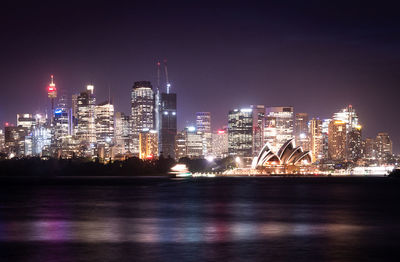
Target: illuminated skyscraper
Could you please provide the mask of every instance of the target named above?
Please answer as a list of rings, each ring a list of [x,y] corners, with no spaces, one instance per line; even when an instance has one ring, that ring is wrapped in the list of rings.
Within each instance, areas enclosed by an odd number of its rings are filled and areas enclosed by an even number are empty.
[[[19,126],[26,127],[28,131],[32,130],[36,123],[36,121],[35,117],[31,114],[17,114],[17,126]]]
[[[349,131],[347,135],[347,160],[355,162],[363,157],[363,149],[362,132],[362,128],[359,124],[352,129],[354,130]]]
[[[253,111],[253,155],[256,155],[261,150],[264,145],[264,136],[265,116],[265,106],[263,105],[252,105],[251,107]]]
[[[197,131],[202,133],[203,135],[203,151],[202,156],[207,156],[212,153],[211,152],[211,113],[209,112],[197,112],[196,115],[196,125]]]
[[[293,113],[293,107],[267,107],[266,110],[266,121],[264,131],[265,135],[264,136],[264,140],[269,143],[272,150],[278,151],[281,146],[287,141],[292,138],[294,134]]]
[[[107,101],[95,106],[95,125],[97,146],[99,150],[99,152],[104,153],[101,157],[104,158],[108,158],[113,157],[110,151],[115,142],[114,137],[114,107],[112,103]]]
[[[242,109],[234,109],[229,111],[228,120],[228,151],[229,155],[243,157],[251,158],[253,155],[253,110],[250,108],[244,108]]]
[[[4,133],[2,129],[0,129],[0,153],[4,153],[5,151],[5,147],[4,142],[5,144],[4,138],[5,140],[4,135]]]
[[[116,112],[115,115],[115,129],[116,149],[116,153],[119,154],[124,154],[130,152],[130,133],[131,135],[130,126],[130,117],[121,112]]]
[[[357,126],[359,125],[358,120],[358,116],[352,106],[353,105],[349,105],[349,106],[341,110],[333,115],[333,120],[337,120],[342,121],[346,123],[346,131],[347,133],[352,130]]]
[[[310,147],[312,155],[312,161],[313,163],[323,158],[323,141],[322,124],[322,120],[316,118],[312,118],[310,121]]]
[[[331,119],[323,119],[322,122],[322,159],[329,159],[329,136],[328,138],[329,125],[331,121]]]
[[[94,89],[93,85],[88,85],[86,91],[80,93],[78,97],[78,111],[77,113],[78,117],[78,121],[77,130],[76,134],[79,139],[81,143],[85,143],[90,145],[90,147],[94,148],[94,143],[96,143],[96,138],[95,115],[95,104],[96,100],[93,93]]]
[[[306,151],[310,149],[310,137],[308,123],[308,114],[306,113],[296,113],[295,115],[294,130],[294,134],[296,145],[302,147],[302,149]]]
[[[6,126],[5,129],[4,135],[5,145],[5,149],[6,153],[10,156],[14,156],[21,157],[25,155],[25,138],[28,134],[28,128],[26,127],[20,126],[14,127],[16,126]]]
[[[139,155],[139,133],[144,129],[154,130],[155,124],[155,97],[151,83],[148,81],[143,81],[139,82],[135,82],[132,89],[131,102],[131,111],[132,129],[133,153]]]
[[[363,152],[364,152],[363,156],[364,158],[369,160],[373,160],[377,159],[377,154],[376,149],[377,149],[375,141],[375,139],[371,138],[366,138],[364,142],[364,148]]]
[[[142,130],[139,134],[139,158],[142,159],[152,159],[157,157],[158,155],[158,134],[156,130]]]
[[[328,137],[328,146],[329,158],[332,160],[338,161],[342,161],[346,159],[346,123],[343,121],[337,120],[335,120],[330,122],[329,126]]]
[[[182,157],[197,158],[204,157],[203,152],[203,135],[200,131],[199,133],[194,126],[188,126],[190,127],[186,127],[183,131],[178,133],[176,137],[176,158],[178,159]]]
[[[160,152],[164,157],[168,157],[175,158],[175,139],[177,132],[177,99],[176,94],[172,93],[161,93],[160,118],[160,128],[159,132],[160,142],[159,148]]]
[[[382,162],[386,161],[386,159],[392,155],[392,142],[388,134],[389,133],[385,133],[381,132],[380,134],[379,132],[375,140],[376,148],[376,152],[378,160]]]
[[[228,134],[227,130],[223,129],[221,129],[214,133],[212,135],[212,155],[217,158],[224,158],[228,156]]]

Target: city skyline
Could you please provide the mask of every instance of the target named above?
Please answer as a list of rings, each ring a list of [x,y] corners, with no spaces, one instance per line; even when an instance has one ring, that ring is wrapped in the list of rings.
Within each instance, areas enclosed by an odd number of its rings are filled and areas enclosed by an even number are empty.
[[[397,114],[396,99],[400,82],[397,66],[400,55],[398,34],[399,20],[393,8],[351,3],[320,6],[314,3],[261,4],[247,5],[240,3],[225,4],[204,2],[200,5],[174,1],[169,3],[123,3],[110,7],[105,3],[75,5],[59,3],[50,5],[28,3],[22,8],[16,8],[10,3],[5,6],[1,29],[6,40],[1,45],[0,51],[4,59],[1,66],[1,89],[3,101],[0,105],[0,123],[14,122],[16,113],[27,113],[48,104],[45,88],[50,74],[54,74],[59,91],[68,90],[69,94],[76,93],[92,82],[95,86],[99,102],[107,97],[110,88],[117,112],[130,113],[129,91],[134,82],[145,80],[155,83],[156,75],[155,62],[167,58],[169,65],[171,90],[178,94],[178,130],[182,130],[187,124],[194,124],[196,112],[206,111],[211,112],[213,130],[227,124],[226,115],[233,108],[262,104],[268,106],[293,106],[296,112],[308,112],[310,117],[331,118],[333,113],[350,104],[355,107],[364,127],[363,137],[375,137],[377,132],[389,132],[397,154],[400,142],[400,127],[396,122]]]

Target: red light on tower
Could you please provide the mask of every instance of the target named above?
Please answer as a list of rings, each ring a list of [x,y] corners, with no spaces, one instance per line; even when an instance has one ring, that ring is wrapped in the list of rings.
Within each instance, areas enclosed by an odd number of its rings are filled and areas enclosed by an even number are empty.
[[[218,130],[218,134],[224,134],[226,132],[223,130]]]
[[[48,93],[48,97],[51,98],[56,98],[57,96],[57,90],[54,82],[54,78],[52,74],[51,76],[51,81],[47,89]]]

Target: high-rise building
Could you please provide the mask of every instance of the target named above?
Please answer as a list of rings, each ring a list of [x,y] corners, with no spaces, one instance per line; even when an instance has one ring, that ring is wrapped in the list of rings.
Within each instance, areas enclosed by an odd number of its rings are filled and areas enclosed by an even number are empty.
[[[207,156],[211,154],[211,126],[211,113],[209,112],[197,112],[196,115],[196,125],[197,131],[202,133],[203,135],[203,151],[202,156]]]
[[[265,106],[263,105],[252,105],[251,107],[253,111],[253,155],[254,155],[258,154],[264,145],[264,136],[265,116]]]
[[[203,135],[200,131],[199,133],[194,126],[188,126],[190,127],[186,127],[183,131],[178,133],[176,137],[176,158],[178,159],[183,157],[196,158],[204,157],[203,152]]]
[[[358,120],[359,122],[358,116],[352,106],[353,105],[349,105],[349,106],[341,110],[333,115],[333,120],[335,120],[342,121],[346,123],[346,130],[347,134],[349,132],[359,125]]]
[[[144,129],[154,130],[155,124],[155,97],[151,83],[148,81],[142,81],[138,82],[135,82],[132,89],[131,98],[131,111],[132,131],[133,153],[139,155],[139,133]]]
[[[389,133],[380,132],[382,133],[378,133],[375,140],[376,150],[377,157],[379,161],[386,161],[387,158],[392,155],[392,142],[388,134]]]
[[[306,113],[296,113],[295,116],[294,129],[294,133],[295,141],[297,146],[302,146],[303,150],[308,151],[310,148],[310,139],[308,123],[308,114]]]
[[[4,153],[5,151],[5,146],[4,142],[5,144],[4,138],[5,140],[4,135],[4,133],[2,129],[0,129],[0,153]]]
[[[362,128],[359,124],[352,129],[352,130],[348,132],[347,137],[347,160],[355,162],[363,157],[363,149],[362,132]]]
[[[78,113],[77,111],[78,118],[78,122],[76,134],[80,142],[83,143],[90,144],[90,148],[94,148],[94,144],[96,143],[96,138],[95,115],[95,104],[96,100],[94,94],[94,85],[88,85],[86,91],[80,93],[78,97]]]
[[[17,126],[19,126],[26,127],[28,131],[32,130],[36,123],[36,121],[35,117],[31,114],[30,114],[24,113],[26,114],[17,114]]]
[[[266,110],[266,121],[264,131],[264,140],[269,143],[272,150],[277,152],[282,145],[287,141],[292,138],[294,133],[293,114],[293,107],[267,107]]]
[[[224,158],[228,156],[228,133],[226,129],[221,129],[214,133],[212,135],[212,155],[217,158]]]
[[[152,130],[144,129],[146,130],[142,130],[139,134],[139,158],[142,159],[152,159],[158,156],[158,134],[156,130]]]
[[[68,136],[72,134],[71,119],[71,113],[68,107],[67,100],[65,95],[64,95],[62,96],[61,96],[56,109],[54,111],[54,121],[53,125],[54,131],[54,140],[56,144],[57,147],[60,147],[63,141]]]
[[[229,155],[252,158],[253,154],[253,110],[250,108],[245,108],[241,109],[234,109],[229,111],[228,118],[228,151]]]
[[[164,157],[168,157],[175,158],[175,139],[177,132],[177,98],[176,94],[172,93],[162,93],[160,101],[160,126],[159,135],[160,139],[159,143],[159,151]]]
[[[130,129],[130,117],[121,112],[116,112],[115,115],[115,130],[116,150],[116,154],[118,154],[122,155],[127,153],[130,152],[130,146],[131,142],[130,137],[131,132]]]
[[[331,119],[323,119],[322,122],[322,155],[321,159],[329,159],[329,138],[328,133],[329,129],[329,125],[331,121]]]
[[[28,128],[20,125],[21,126],[14,127],[16,126],[5,126],[4,136],[5,152],[10,156],[15,156],[20,157],[25,155],[25,138],[28,134]]]
[[[97,146],[99,150],[102,154],[101,158],[108,158],[113,157],[110,150],[115,143],[114,136],[114,107],[112,103],[107,101],[95,106],[95,125]]]
[[[377,149],[376,145],[375,141],[376,142],[374,138],[366,138],[364,142],[363,156],[364,158],[369,160],[373,160],[377,159],[377,154],[376,149]]]
[[[328,137],[328,146],[329,158],[332,160],[338,161],[342,161],[346,159],[346,123],[343,121],[337,120],[335,120],[330,122],[329,126]]]
[[[181,158],[186,157],[187,153],[186,146],[186,135],[185,131],[181,131],[183,132],[178,132],[175,139],[175,157],[178,161]]]
[[[317,118],[312,118],[310,121],[310,128],[309,126],[310,134],[310,148],[312,155],[312,161],[313,163],[323,158],[323,141],[322,124],[322,120],[321,120]]]

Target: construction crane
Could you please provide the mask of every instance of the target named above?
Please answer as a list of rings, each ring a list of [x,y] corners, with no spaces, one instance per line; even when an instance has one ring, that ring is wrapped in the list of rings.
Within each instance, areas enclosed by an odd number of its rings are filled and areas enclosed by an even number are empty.
[[[171,83],[170,85],[168,77],[167,60],[165,59],[164,59],[164,67],[166,80],[167,94],[169,94],[170,90]]]

